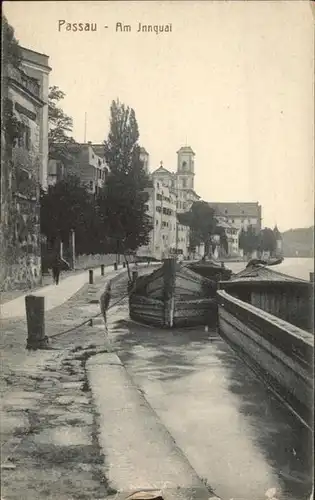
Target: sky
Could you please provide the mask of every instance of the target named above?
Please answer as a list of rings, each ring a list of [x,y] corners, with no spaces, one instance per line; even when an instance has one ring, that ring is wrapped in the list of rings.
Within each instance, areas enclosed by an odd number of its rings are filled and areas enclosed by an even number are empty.
[[[67,94],[61,106],[74,119],[74,138],[79,142],[84,142],[84,117],[87,112],[87,140],[98,144],[106,139],[109,128],[109,112],[111,101],[117,98],[135,110],[140,132],[140,143],[150,153],[150,167],[152,171],[162,162],[171,172],[177,169],[177,149],[187,144],[195,151],[195,191],[206,201],[258,201],[262,206],[263,225],[273,227],[276,223],[281,231],[297,227],[307,227],[314,224],[314,35],[312,11],[308,1],[190,1],[183,1],[76,2],[68,1],[4,2],[4,11],[21,45],[48,55],[51,68],[50,85],[56,85]],[[96,32],[74,32],[64,30],[67,23],[97,23]],[[172,31],[160,33],[137,32],[138,24],[172,25]],[[131,26],[131,31],[116,31],[116,23]],[[59,30],[59,21],[66,21]]]

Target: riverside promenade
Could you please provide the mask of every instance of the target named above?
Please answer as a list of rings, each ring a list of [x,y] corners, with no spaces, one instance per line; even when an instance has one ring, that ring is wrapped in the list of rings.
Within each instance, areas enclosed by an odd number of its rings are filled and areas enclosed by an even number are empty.
[[[71,275],[61,280],[59,285],[52,284],[39,288],[34,291],[31,291],[5,303],[1,304],[0,313],[1,319],[20,318],[26,318],[25,305],[25,296],[29,294],[37,296],[45,296],[45,311],[49,311],[54,308],[60,306],[68,300],[84,286],[88,281],[88,271],[85,271],[78,274]],[[100,267],[93,270],[95,279],[99,278],[101,275]],[[109,266],[105,268],[106,276],[113,271],[113,266]]]

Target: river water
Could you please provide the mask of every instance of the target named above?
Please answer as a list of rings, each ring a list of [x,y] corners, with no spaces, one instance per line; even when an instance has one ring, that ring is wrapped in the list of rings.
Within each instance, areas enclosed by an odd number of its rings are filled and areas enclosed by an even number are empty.
[[[310,273],[314,271],[314,260],[311,258],[285,258],[283,262],[276,266],[272,266],[271,269],[294,277],[306,280],[310,280]],[[227,262],[225,266],[229,268],[235,273],[240,272],[244,268],[246,264],[242,262],[233,262],[229,263]]]

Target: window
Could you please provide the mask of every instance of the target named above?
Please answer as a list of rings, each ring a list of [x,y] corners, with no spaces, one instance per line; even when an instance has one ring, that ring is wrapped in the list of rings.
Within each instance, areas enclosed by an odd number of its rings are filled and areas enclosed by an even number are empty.
[[[21,132],[21,135],[18,140],[18,145],[19,147],[23,147],[28,150],[32,149],[31,148],[31,132],[30,127],[26,126],[28,125],[23,125]]]
[[[156,220],[156,226],[158,226],[159,222],[160,221]]]
[[[183,180],[183,188],[187,188],[187,180],[185,177]]]
[[[144,207],[147,212],[149,209],[149,205],[147,204],[145,204]]]

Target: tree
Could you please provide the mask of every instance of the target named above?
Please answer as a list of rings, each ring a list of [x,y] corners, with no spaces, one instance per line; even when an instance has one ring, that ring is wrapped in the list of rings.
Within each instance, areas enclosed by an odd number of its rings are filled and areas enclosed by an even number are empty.
[[[273,230],[269,228],[265,228],[261,231],[260,236],[260,247],[261,251],[265,251],[270,252],[270,255],[274,253],[277,247],[277,243],[275,234]]]
[[[186,212],[182,214],[178,214],[178,219],[181,224],[188,226],[191,230],[194,238],[196,242],[204,243],[205,250],[204,251],[204,258],[210,253],[212,236],[216,234],[225,234],[224,228],[219,228],[215,216],[215,212],[206,201],[198,201],[193,203],[189,212]]]
[[[257,234],[254,227],[250,225],[251,226],[248,226],[247,230],[242,229],[239,236],[239,246],[244,252],[245,256],[250,256],[253,252],[254,251],[260,249],[260,235]]]
[[[50,245],[54,248],[58,250],[60,241],[68,241],[69,235],[71,230],[78,231],[81,236],[84,233],[84,237],[88,237],[89,225],[90,221],[88,217],[91,211],[90,200],[89,196],[85,187],[80,184],[80,180],[75,176],[70,176],[49,187],[47,192],[42,191],[40,200],[41,212],[41,233],[45,235]]]
[[[56,86],[49,87],[48,104],[48,109],[49,131],[48,137],[49,149],[49,157],[55,159],[66,161],[72,161],[73,159],[69,145],[77,143],[69,134],[73,129],[73,120],[62,109],[59,105],[60,101],[64,99],[65,93]]]
[[[9,24],[5,16],[3,14],[2,19],[2,63],[5,67],[9,64],[17,68],[19,67],[21,62],[22,56],[20,47],[18,42],[15,36],[13,27]]]
[[[148,243],[149,239],[149,234],[152,228],[151,222],[146,213],[146,205],[149,195],[145,190],[148,185],[148,178],[145,172],[140,156],[140,147],[138,143],[139,135],[138,126],[134,110],[116,100],[111,104],[110,130],[108,138],[104,143],[104,152],[106,161],[110,171],[106,184],[97,197],[96,203],[98,215],[101,227],[115,240],[117,253],[126,253]]]
[[[196,250],[196,249],[202,242],[200,236],[195,230],[191,229],[189,233],[189,252],[194,254]]]

